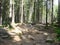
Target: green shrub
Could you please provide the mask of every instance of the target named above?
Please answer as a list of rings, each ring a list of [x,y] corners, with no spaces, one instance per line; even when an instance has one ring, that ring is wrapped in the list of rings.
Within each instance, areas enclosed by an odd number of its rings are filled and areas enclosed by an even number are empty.
[[[58,28],[55,28],[55,32],[58,34],[60,34],[60,28],[56,27]]]
[[[58,27],[55,28],[55,32],[57,35],[57,40],[60,41],[60,28]]]
[[[3,28],[3,26],[0,26],[0,28]]]

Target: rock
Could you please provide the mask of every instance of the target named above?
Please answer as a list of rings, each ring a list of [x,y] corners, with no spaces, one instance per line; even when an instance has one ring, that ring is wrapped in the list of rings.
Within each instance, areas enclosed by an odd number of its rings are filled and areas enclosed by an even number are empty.
[[[27,38],[24,34],[23,36],[22,34],[21,39],[26,39]]]
[[[14,36],[13,40],[16,41],[21,41],[20,37],[18,36]]]
[[[47,36],[50,34],[46,33],[42,33]]]
[[[48,36],[46,40],[46,42],[51,43],[55,42],[54,41],[54,39],[49,36]]]
[[[28,35],[28,39],[33,40],[34,40],[34,37],[30,35]]]

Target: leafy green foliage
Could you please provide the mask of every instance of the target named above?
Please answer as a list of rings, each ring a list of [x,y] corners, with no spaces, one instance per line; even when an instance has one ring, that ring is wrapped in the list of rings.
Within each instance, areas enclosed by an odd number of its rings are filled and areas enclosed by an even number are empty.
[[[54,29],[56,30],[55,31],[57,35],[57,40],[60,41],[60,28],[58,27]]]
[[[60,28],[56,27],[58,28],[55,28],[55,32],[58,34],[60,34]]]
[[[3,26],[0,26],[0,28],[3,28]]]

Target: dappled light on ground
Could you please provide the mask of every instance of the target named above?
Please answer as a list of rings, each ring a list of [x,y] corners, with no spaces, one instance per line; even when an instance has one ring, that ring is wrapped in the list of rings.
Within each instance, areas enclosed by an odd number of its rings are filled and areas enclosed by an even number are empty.
[[[51,41],[54,40],[55,37],[52,37],[55,36],[53,35],[54,33],[52,33],[50,34],[49,32],[44,31],[45,30],[43,26],[43,29],[40,29],[39,30],[35,27],[33,25],[16,25],[14,28],[16,28],[16,29],[10,30],[10,31],[8,30],[7,32],[8,32],[9,35],[10,35],[10,37],[12,37],[12,39],[3,39],[3,41],[1,42],[1,45],[50,45],[51,44],[51,45],[55,43],[47,43],[46,40],[51,40]],[[6,38],[8,38],[7,36]],[[41,28],[41,27],[40,28]],[[44,30],[43,29],[44,29]],[[22,33],[21,33],[22,32]],[[3,35],[4,36],[4,35]],[[3,44],[4,43],[4,44]]]

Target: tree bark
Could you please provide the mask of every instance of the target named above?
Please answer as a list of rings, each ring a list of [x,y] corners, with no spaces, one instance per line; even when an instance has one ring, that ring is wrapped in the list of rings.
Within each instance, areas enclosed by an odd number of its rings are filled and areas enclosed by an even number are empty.
[[[11,19],[12,15],[12,0],[10,0],[10,12],[9,16]]]
[[[23,0],[22,0],[21,4],[22,2],[21,7],[21,25],[23,22],[23,7],[24,3],[23,5]]]
[[[12,17],[12,23],[15,23],[15,19],[14,8],[14,0],[13,1],[13,7],[12,14],[13,12]]]
[[[51,21],[52,23],[51,24],[53,25],[53,0],[52,1],[52,10]]]
[[[58,17],[57,15],[58,19],[58,25],[60,28],[60,0],[58,0]]]
[[[29,10],[29,21],[27,22],[32,23],[32,16],[34,9],[33,11],[34,5],[34,0],[30,3],[32,3]]]
[[[46,28],[48,25],[48,20],[47,22],[48,16],[48,11],[47,4],[48,0],[46,2]]]
[[[2,4],[1,6],[1,0],[0,1],[0,25],[2,25],[2,12],[1,14],[2,10],[1,8]]]

